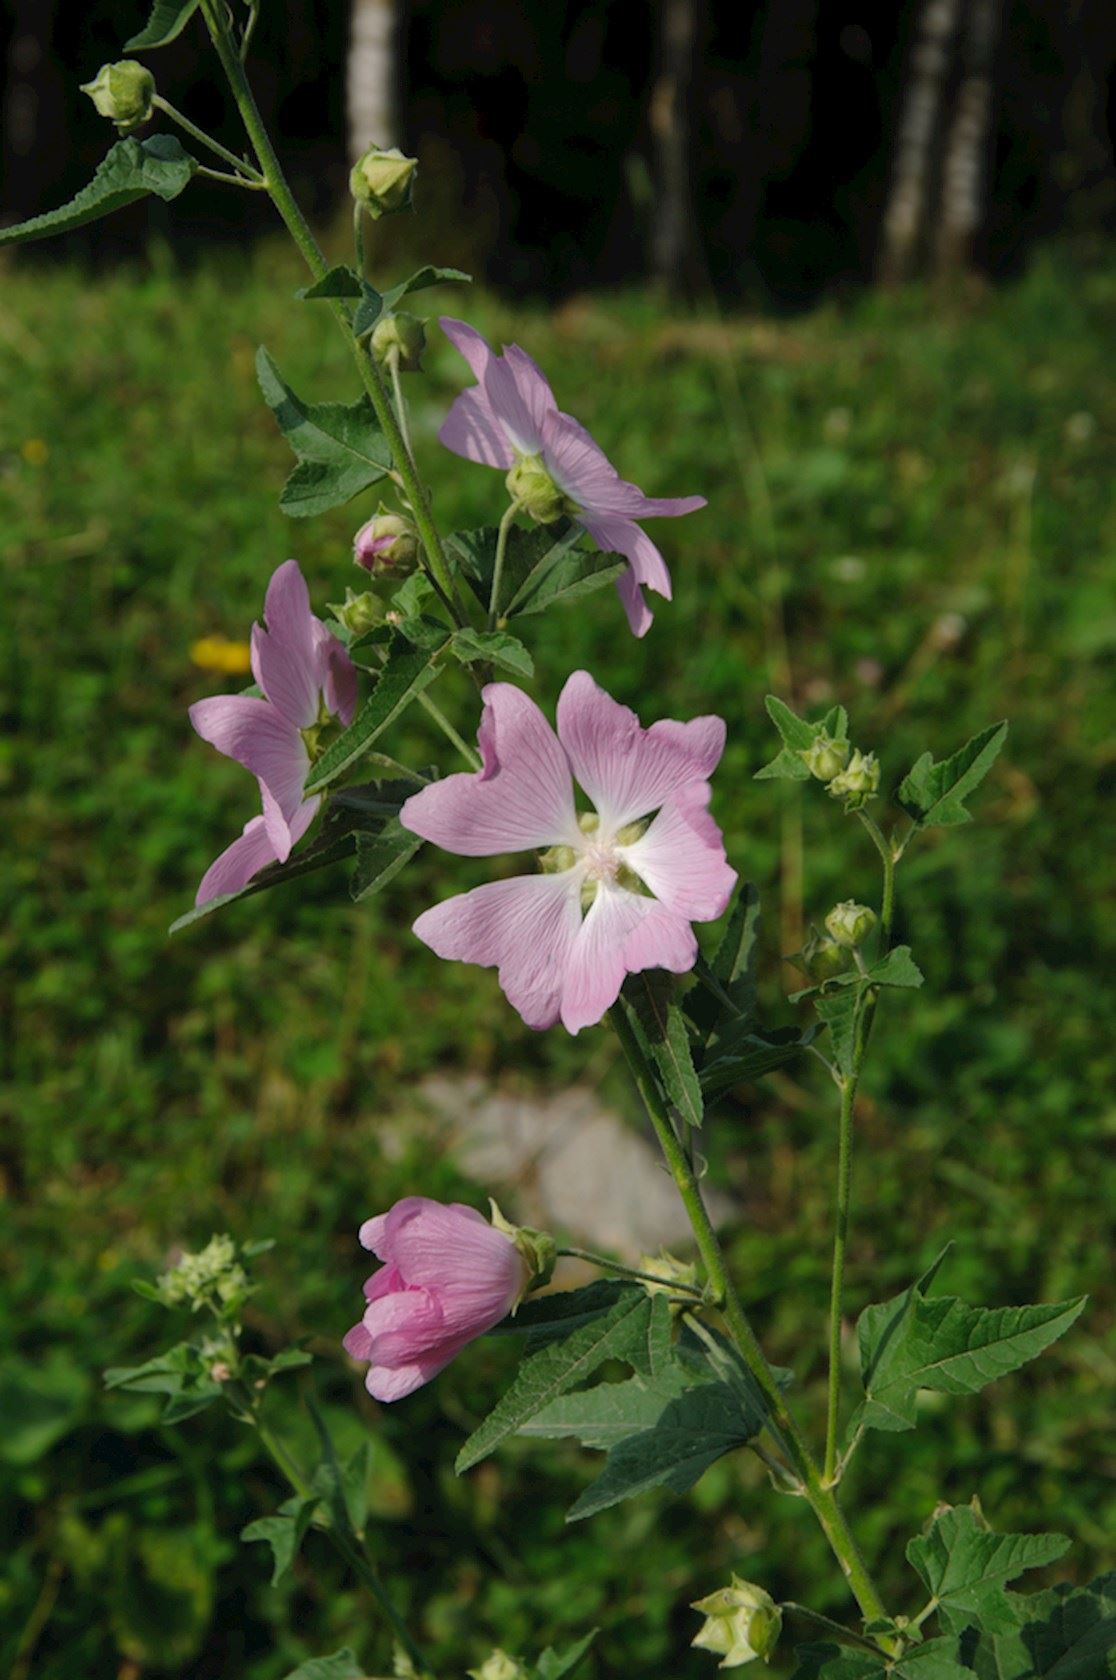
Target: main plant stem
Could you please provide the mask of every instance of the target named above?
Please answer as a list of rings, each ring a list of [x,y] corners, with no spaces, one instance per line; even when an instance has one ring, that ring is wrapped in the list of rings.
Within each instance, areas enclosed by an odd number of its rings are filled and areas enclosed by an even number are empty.
[[[291,236],[315,279],[323,278],[329,268],[326,259],[291,190],[255,100],[243,66],[231,40],[220,10],[220,0],[202,0],[202,11],[227,80],[258,161],[267,190]],[[339,301],[331,300],[332,310],[349,343],[358,371],[388,445],[417,526],[431,577],[456,621],[465,622],[455,604],[454,586],[441,541],[431,513],[428,497],[395,415],[392,402],[375,361],[354,338],[347,313]]]
[[[808,1500],[866,1621],[885,1617],[887,1613],[831,1486],[826,1482],[788,1407],[748,1319],[730,1275],[692,1167],[676,1133],[652,1071],[625,1016],[620,1003],[609,1014],[693,1229],[699,1254],[731,1334],[767,1404],[769,1416],[780,1437]],[[890,1651],[893,1643],[881,1638],[881,1647]]]

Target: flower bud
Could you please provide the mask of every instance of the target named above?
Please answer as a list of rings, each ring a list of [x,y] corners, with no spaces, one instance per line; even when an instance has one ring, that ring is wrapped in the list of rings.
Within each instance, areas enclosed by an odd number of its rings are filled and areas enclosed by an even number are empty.
[[[877,917],[871,908],[849,900],[837,904],[825,917],[825,926],[834,941],[840,946],[850,950],[859,947],[876,926]]]
[[[418,532],[414,522],[404,515],[392,513],[381,505],[376,515],[360,528],[354,539],[354,562],[364,570],[376,574],[386,574],[401,579],[413,572],[418,558]]]
[[[228,1310],[235,1310],[251,1292],[249,1278],[239,1260],[235,1244],[229,1235],[213,1236],[204,1249],[195,1253],[181,1252],[175,1262],[157,1281],[156,1289],[163,1304],[168,1306],[189,1305],[194,1312],[204,1307],[221,1316]]]
[[[827,791],[833,798],[844,798],[846,811],[851,811],[861,808],[878,790],[880,778],[880,767],[874,754],[864,754],[855,749],[846,767],[829,782]]]
[[[810,936],[801,954],[801,965],[813,980],[824,981],[844,972],[848,965],[847,951],[831,937],[819,935],[816,928],[812,928]]]
[[[512,1309],[513,1313],[527,1292],[550,1281],[557,1257],[556,1243],[549,1234],[527,1227],[519,1227],[507,1220],[494,1200],[490,1198],[490,1217],[492,1226],[512,1241],[524,1260],[529,1274],[518,1299]]]
[[[121,134],[128,134],[141,127],[151,119],[156,84],[153,75],[146,67],[135,61],[125,60],[102,66],[94,80],[81,86],[81,90],[89,94],[99,114],[112,120]]]
[[[495,1648],[479,1667],[466,1671],[471,1680],[528,1680],[529,1670],[523,1662],[510,1656],[500,1648]]]
[[[539,524],[552,524],[572,510],[570,500],[554,482],[539,455],[520,457],[506,476],[507,489],[513,501],[521,505],[531,518]]]
[[[742,1580],[734,1574],[731,1585],[695,1602],[691,1607],[705,1615],[706,1622],[691,1643],[695,1647],[706,1649],[722,1657],[719,1667],[723,1669],[739,1666],[758,1657],[766,1661],[776,1646],[781,1629],[782,1617],[780,1608],[764,1589],[755,1584]]]
[[[800,754],[812,776],[829,783],[845,766],[848,760],[850,749],[848,741],[835,739],[823,730],[817,735],[809,748],[800,750]]]
[[[396,147],[384,149],[373,146],[364,153],[353,167],[350,176],[350,188],[352,195],[374,220],[383,215],[408,208],[411,203],[414,177],[417,169],[417,160],[407,157]]]
[[[653,1296],[660,1293],[666,1294],[679,1309],[688,1304],[692,1306],[695,1298],[693,1292],[698,1286],[698,1270],[695,1264],[681,1261],[664,1249],[657,1255],[642,1254],[637,1262],[639,1271],[650,1274],[659,1281],[652,1282],[646,1277],[641,1280],[642,1288]],[[676,1285],[686,1286],[680,1291]]]
[[[357,594],[347,587],[343,604],[330,603],[330,610],[334,618],[355,637],[363,635],[386,621],[386,606],[374,593],[368,592]]]
[[[386,363],[393,352],[397,357],[397,364],[400,372],[413,372],[421,370],[421,358],[426,346],[425,322],[410,313],[404,311],[391,313],[381,317],[370,335],[370,351],[379,363]]]

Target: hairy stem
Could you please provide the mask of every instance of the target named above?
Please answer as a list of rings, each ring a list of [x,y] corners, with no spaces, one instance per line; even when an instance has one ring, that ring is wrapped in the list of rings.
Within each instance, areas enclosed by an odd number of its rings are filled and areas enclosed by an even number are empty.
[[[578,1247],[561,1247],[557,1249],[557,1256],[581,1259],[628,1279],[656,1284],[663,1290],[687,1294],[700,1301],[704,1292],[700,1287],[660,1276],[647,1271],[631,1267],[595,1253]]]
[[[152,105],[164,113],[190,136],[228,164],[246,179],[261,187],[265,185],[264,178],[260,172],[200,128],[162,96],[157,93],[152,96]]]
[[[766,1400],[772,1424],[778,1431],[808,1500],[863,1614],[869,1620],[886,1616],[885,1608],[832,1489],[826,1484],[805,1440],[789,1410],[736,1291],[685,1149],[678,1139],[654,1076],[620,1006],[616,1005],[609,1017],[618,1037],[691,1224],[702,1261],[735,1344]],[[895,1642],[880,1637],[881,1648],[891,1651]]]
[[[519,510],[520,504],[512,500],[499,523],[487,622],[488,631],[494,630],[498,618],[500,593],[508,539],[515,517]]]
[[[202,13],[259,164],[268,193],[315,280],[323,278],[329,266],[290,188],[223,17],[219,0],[201,0]],[[362,381],[388,445],[418,529],[431,579],[459,624],[465,622],[455,601],[453,582],[426,492],[395,417],[391,400],[375,361],[354,338],[348,313],[339,300],[330,300],[332,311],[348,341]]]

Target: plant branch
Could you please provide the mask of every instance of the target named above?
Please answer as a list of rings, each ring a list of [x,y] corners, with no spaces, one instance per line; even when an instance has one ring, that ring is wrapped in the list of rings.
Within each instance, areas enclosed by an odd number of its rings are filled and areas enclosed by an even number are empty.
[[[494,630],[498,618],[499,598],[509,534],[521,504],[513,500],[509,505],[500,522],[497,539],[487,621],[488,631]]]
[[[557,1249],[557,1256],[581,1259],[629,1279],[656,1284],[665,1291],[684,1293],[693,1297],[699,1302],[705,1293],[700,1287],[677,1280],[664,1278],[653,1273],[628,1266],[590,1251],[575,1247],[561,1247]]]
[[[188,134],[254,184],[262,188],[267,184],[259,170],[235,154],[195,124],[161,95],[155,93],[152,97],[152,104],[167,115]]]

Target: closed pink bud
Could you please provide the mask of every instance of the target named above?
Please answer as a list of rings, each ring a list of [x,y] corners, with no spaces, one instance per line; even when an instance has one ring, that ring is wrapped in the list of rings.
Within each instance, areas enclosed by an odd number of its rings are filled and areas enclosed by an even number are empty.
[[[354,1359],[370,1362],[365,1382],[370,1395],[381,1401],[394,1401],[411,1393],[435,1377],[465,1345],[494,1326],[518,1304],[531,1282],[531,1270],[515,1241],[464,1204],[442,1204],[424,1197],[405,1197],[385,1213],[367,1220],[360,1230],[360,1242],[385,1263],[364,1285],[367,1307],[362,1320],[344,1337],[344,1348]]]

